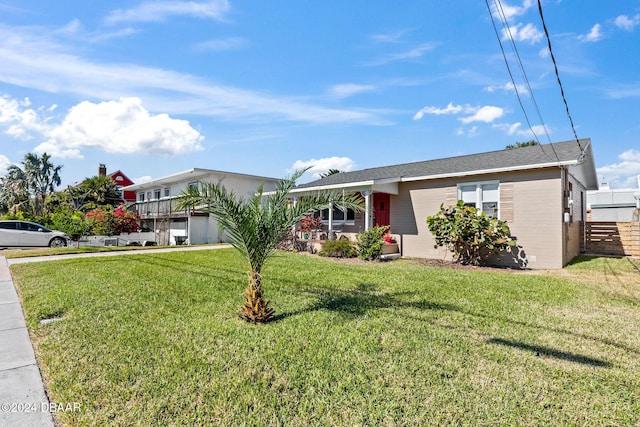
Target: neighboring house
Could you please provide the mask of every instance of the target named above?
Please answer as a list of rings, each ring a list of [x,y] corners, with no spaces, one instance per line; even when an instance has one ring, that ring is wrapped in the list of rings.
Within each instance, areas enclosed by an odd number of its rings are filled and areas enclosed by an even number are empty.
[[[364,197],[366,209],[363,213],[332,211],[323,213],[326,230],[349,234],[364,230],[373,225],[390,225],[391,233],[398,239],[402,256],[422,258],[442,258],[448,254],[441,248],[434,249],[434,238],[427,227],[426,218],[438,212],[441,205],[454,205],[459,199],[507,222],[520,248],[513,256],[504,257],[503,263],[531,268],[561,268],[579,253],[584,246],[583,224],[586,219],[586,192],[597,188],[597,179],[590,139],[572,141],[388,166],[335,174],[297,187],[292,192],[300,196],[309,191],[332,189],[360,193]]]
[[[134,182],[127,177],[124,173],[119,170],[107,175],[107,169],[105,164],[99,164],[98,175],[101,176],[109,176],[115,185],[117,191],[122,199],[123,200],[128,203],[136,201],[136,193],[131,191],[123,191],[123,188],[134,184]]]
[[[608,183],[601,183],[598,190],[587,192],[588,221],[597,222],[625,222],[638,221],[638,210],[640,210],[640,174],[638,177],[638,189],[610,189]]]
[[[169,245],[186,243],[193,244],[217,243],[225,240],[220,234],[217,221],[208,214],[197,210],[178,210],[176,197],[191,186],[197,186],[201,182],[222,183],[228,191],[232,191],[239,197],[247,197],[254,194],[260,185],[264,185],[264,191],[272,191],[280,179],[205,169],[195,168],[168,176],[143,183],[128,186],[123,190],[132,192],[136,194],[136,201],[129,209],[140,216],[142,229],[156,232],[156,242],[161,245]]]

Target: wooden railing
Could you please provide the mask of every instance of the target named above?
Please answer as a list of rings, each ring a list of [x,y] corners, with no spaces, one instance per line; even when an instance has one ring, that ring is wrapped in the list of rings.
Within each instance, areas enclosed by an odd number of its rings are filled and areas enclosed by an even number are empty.
[[[640,257],[640,222],[587,222],[585,225],[585,252],[588,254],[628,256]]]

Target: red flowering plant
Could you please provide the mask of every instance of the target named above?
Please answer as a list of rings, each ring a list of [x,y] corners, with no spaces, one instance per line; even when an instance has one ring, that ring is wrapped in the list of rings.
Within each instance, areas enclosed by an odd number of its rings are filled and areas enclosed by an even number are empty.
[[[311,213],[302,218],[300,222],[300,232],[308,234],[315,230],[319,230],[322,226],[322,222],[323,216],[314,217],[314,213]]]
[[[391,237],[390,229],[388,229],[385,232],[384,236],[383,234],[383,240],[385,244],[393,244],[397,243],[395,238],[392,235]]]
[[[125,206],[121,204],[115,210],[97,208],[87,213],[86,216],[90,224],[90,233],[94,235],[100,235],[111,236],[123,233],[130,233],[139,231],[138,216],[133,213],[128,211]]]

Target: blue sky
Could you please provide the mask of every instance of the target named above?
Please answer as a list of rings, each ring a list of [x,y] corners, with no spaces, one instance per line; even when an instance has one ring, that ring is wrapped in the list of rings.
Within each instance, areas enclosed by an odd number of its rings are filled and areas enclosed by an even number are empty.
[[[275,0],[253,1],[134,1],[0,0],[0,173],[32,151],[53,153],[55,164],[63,164],[63,186],[97,174],[98,164],[106,163],[109,173],[119,169],[137,182],[197,167],[276,177],[288,176],[295,168],[314,166],[300,181],[307,181],[330,168],[350,170],[503,149],[508,144],[533,139],[526,117],[542,143],[575,139],[551,61],[536,1],[500,1],[531,89],[529,93],[502,23],[498,19],[495,0],[489,0],[516,84],[511,82],[485,1],[444,2],[363,0],[310,2]],[[640,168],[640,1],[544,0],[543,11],[569,109],[579,138],[591,138],[598,172],[613,188],[636,187]],[[515,88],[526,111],[521,110]]]

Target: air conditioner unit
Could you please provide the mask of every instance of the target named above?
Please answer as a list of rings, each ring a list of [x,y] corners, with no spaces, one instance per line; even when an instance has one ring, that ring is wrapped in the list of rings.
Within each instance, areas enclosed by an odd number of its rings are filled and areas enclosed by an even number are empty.
[[[104,246],[118,246],[118,238],[116,237],[112,238],[105,238],[104,241]]]

